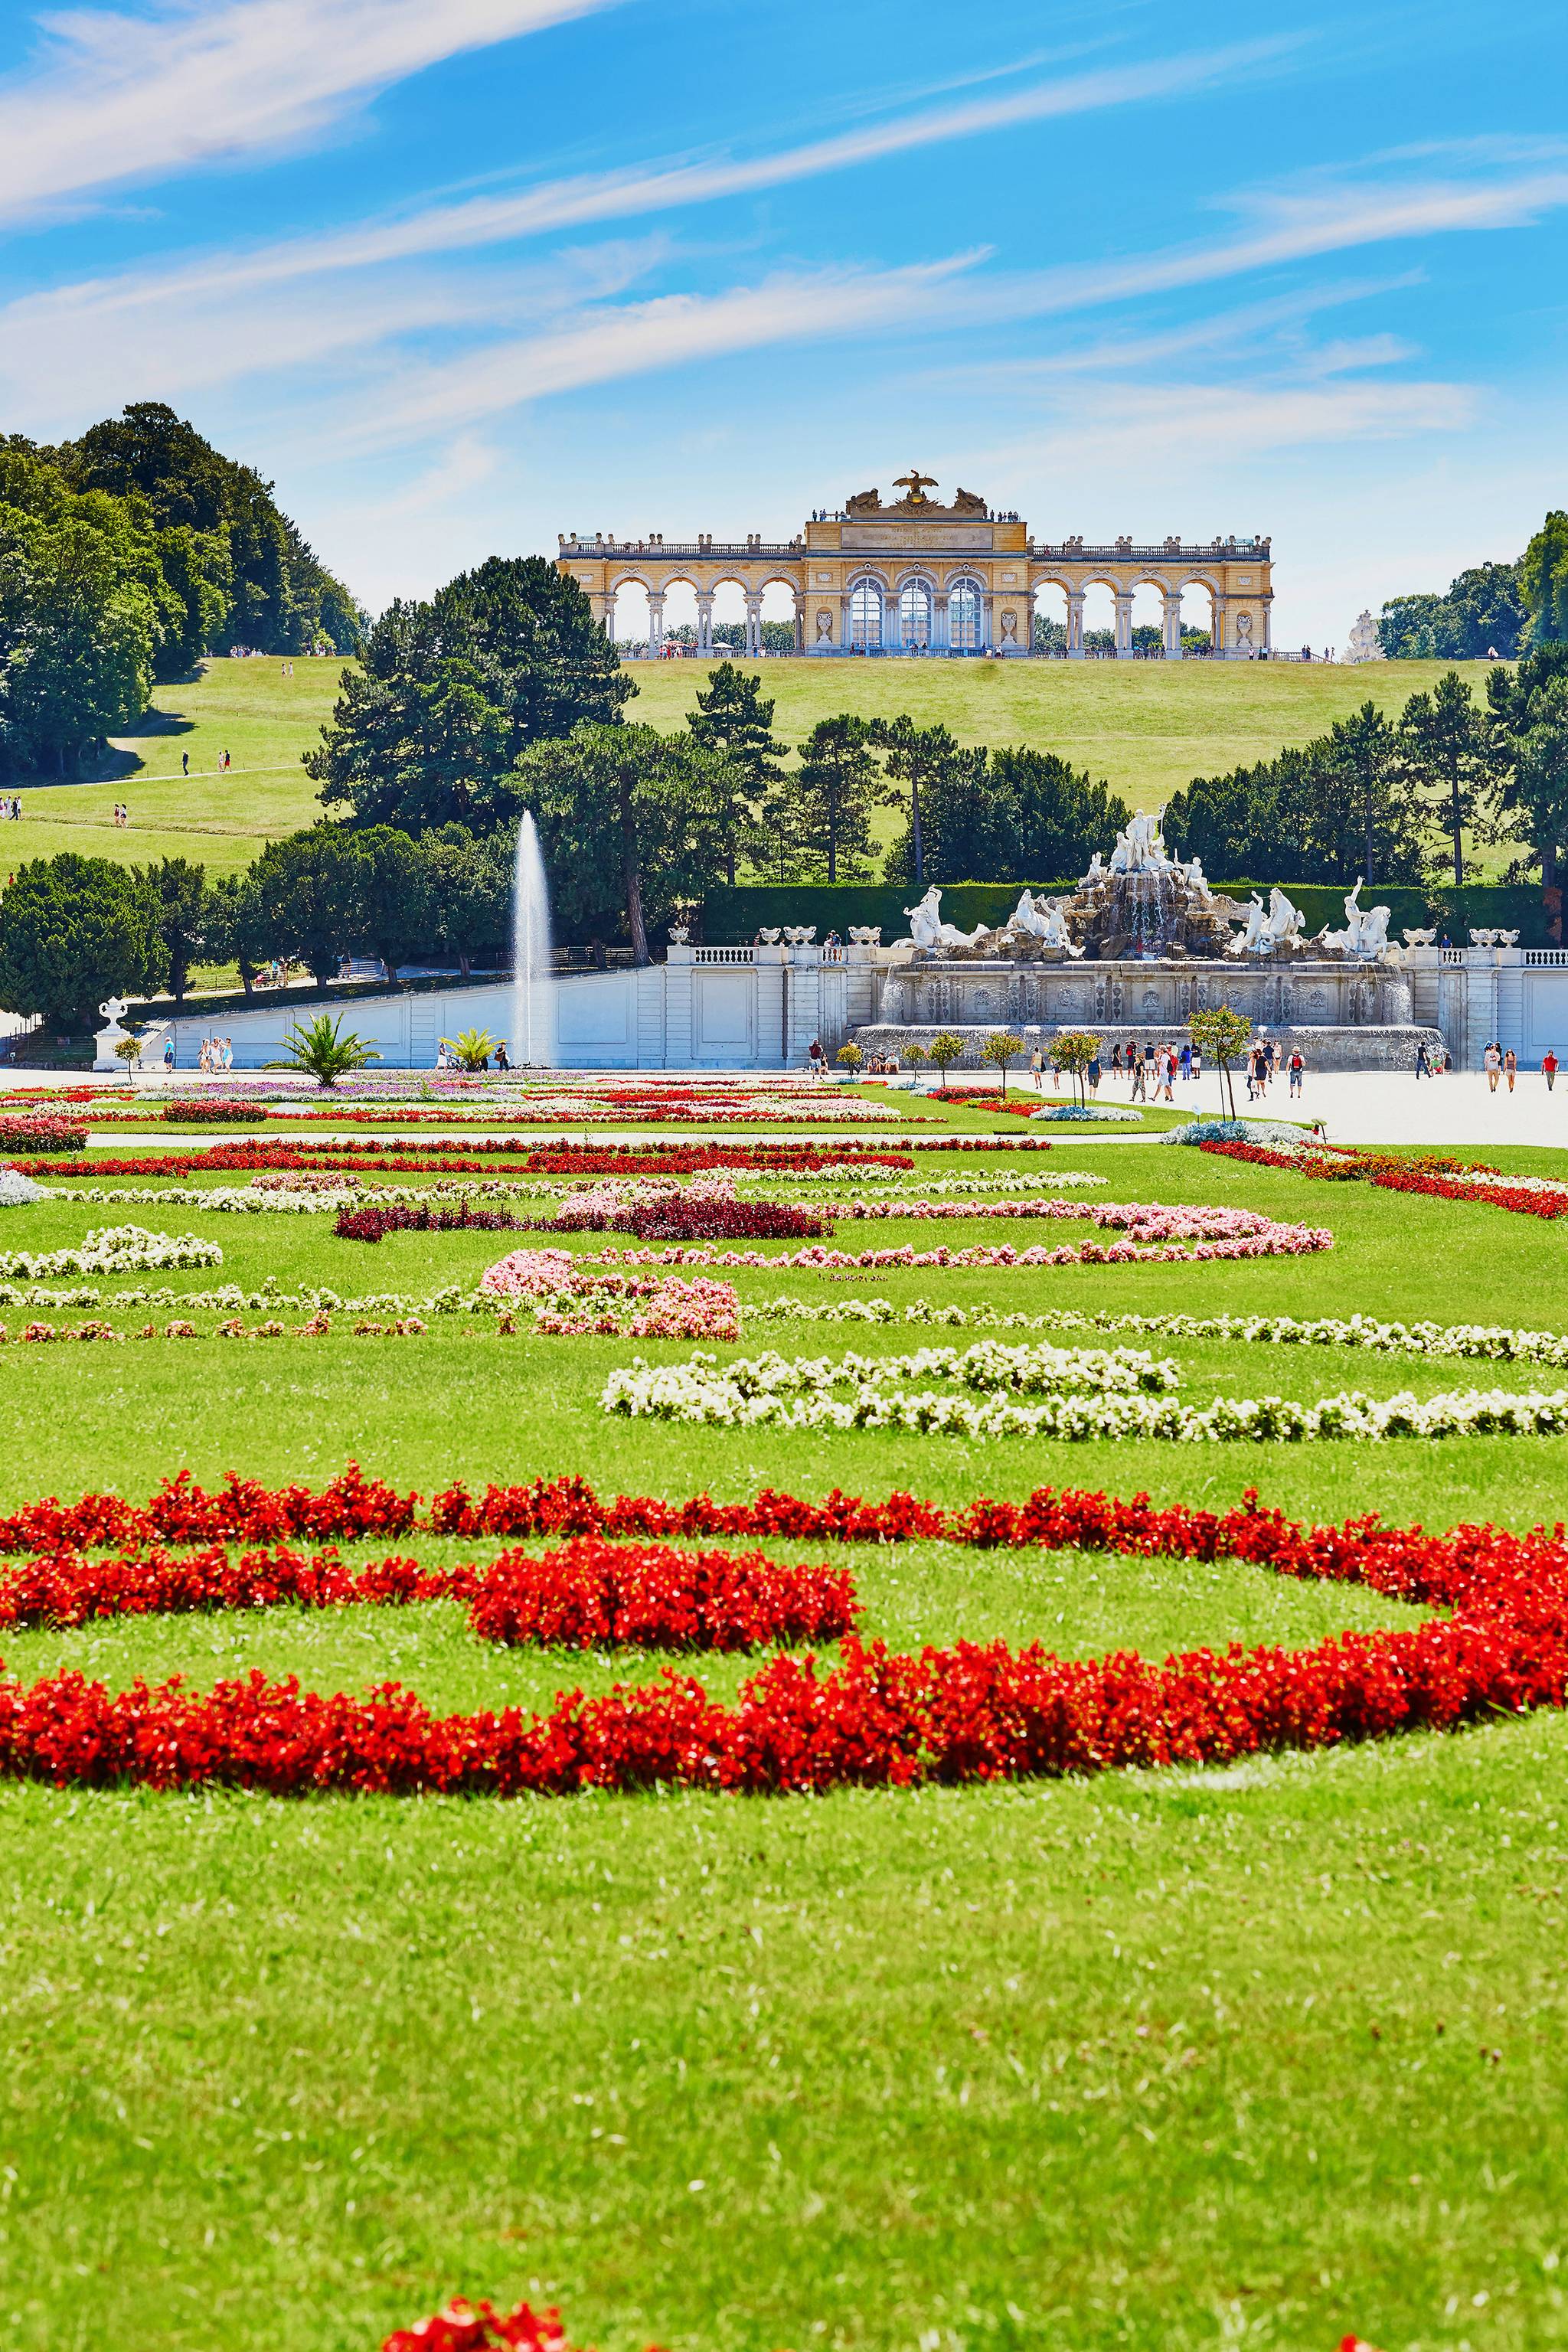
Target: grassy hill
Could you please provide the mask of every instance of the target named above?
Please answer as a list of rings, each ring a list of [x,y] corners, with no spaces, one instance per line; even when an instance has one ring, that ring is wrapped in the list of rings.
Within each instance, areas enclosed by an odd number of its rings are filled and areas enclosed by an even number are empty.
[[[777,661],[763,664],[767,691],[776,698],[775,731],[794,744],[822,717],[848,707],[872,716],[907,710],[923,725],[942,721],[963,741],[1024,742],[1056,751],[1109,780],[1135,806],[1156,807],[1194,774],[1223,771],[1311,738],[1369,697],[1395,712],[1411,692],[1429,688],[1450,664],[1401,663],[1351,668],[1300,665]],[[247,865],[266,841],[310,823],[318,812],[313,787],[299,763],[333,707],[342,665],[298,656],[290,677],[276,657],[208,661],[196,679],[162,688],[142,729],[118,740],[102,781],[23,789],[24,821],[5,835],[5,866],[68,848],[133,861],[183,854],[222,872]],[[633,716],[667,730],[679,727],[707,674],[707,663],[637,664]],[[128,803],[130,829],[112,826],[115,801]],[[1488,665],[1460,665],[1479,692]],[[222,774],[217,755],[226,749],[234,764]],[[181,776],[181,753],[189,753],[191,775]]]
[[[1015,662],[802,659],[763,664],[767,692],[776,698],[774,731],[793,742],[821,718],[848,708],[868,716],[909,712],[920,725],[944,723],[962,742],[1025,743],[1057,752],[1109,782],[1135,807],[1158,807],[1195,774],[1220,772],[1309,740],[1370,698],[1390,712],[1456,666],[1479,695],[1489,664],[1401,663],[1350,667],[1320,665],[1028,661]],[[684,660],[632,666],[640,692],[630,714],[664,730],[679,724],[707,667]]]

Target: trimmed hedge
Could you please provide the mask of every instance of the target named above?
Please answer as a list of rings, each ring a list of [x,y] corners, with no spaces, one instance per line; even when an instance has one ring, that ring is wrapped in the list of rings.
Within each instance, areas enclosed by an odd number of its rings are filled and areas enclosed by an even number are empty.
[[[881,926],[885,944],[909,934],[903,911],[919,895],[911,886],[805,883],[799,886],[740,886],[712,889],[703,903],[703,936],[710,944],[749,943],[758,928],[815,923],[819,942],[833,929],[847,940],[850,926]],[[1516,929],[1524,948],[1555,945],[1541,888],[1535,885],[1474,885],[1463,890],[1379,885],[1361,892],[1361,904],[1391,906],[1390,935],[1396,942],[1405,928],[1436,928],[1459,946],[1467,943],[1469,926]],[[1017,883],[960,883],[942,886],[942,918],[966,931],[983,923],[996,929],[1011,915],[1023,887],[1055,895],[1074,890],[1077,882]],[[1346,887],[1338,884],[1284,883],[1283,887],[1305,916],[1308,933],[1343,926]],[[1267,899],[1269,885],[1243,880],[1215,884],[1216,887],[1243,901],[1255,888]]]

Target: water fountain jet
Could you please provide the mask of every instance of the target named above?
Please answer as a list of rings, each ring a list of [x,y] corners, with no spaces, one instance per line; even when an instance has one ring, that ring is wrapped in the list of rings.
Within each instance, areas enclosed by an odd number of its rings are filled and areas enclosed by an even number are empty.
[[[515,1066],[552,1066],[555,1060],[555,992],[548,884],[538,832],[531,812],[524,810],[518,828],[513,895],[513,1019],[509,1052]]]

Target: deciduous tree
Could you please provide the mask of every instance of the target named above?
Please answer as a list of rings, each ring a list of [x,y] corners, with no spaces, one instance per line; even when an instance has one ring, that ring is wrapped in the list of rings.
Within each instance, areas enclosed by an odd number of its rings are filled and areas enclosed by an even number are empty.
[[[109,995],[138,993],[159,986],[164,972],[156,901],[141,877],[128,867],[68,852],[22,866],[0,903],[0,1005],[22,1014],[37,1014],[68,1034],[96,1027],[98,1007]]]

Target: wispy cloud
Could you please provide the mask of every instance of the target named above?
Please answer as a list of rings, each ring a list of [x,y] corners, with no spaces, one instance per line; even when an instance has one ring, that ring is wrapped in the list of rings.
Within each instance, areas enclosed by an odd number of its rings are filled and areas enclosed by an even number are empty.
[[[428,205],[401,217],[371,219],[323,234],[283,240],[248,251],[226,251],[66,289],[58,299],[110,311],[218,289],[228,292],[492,246],[754,194],[920,150],[1026,124],[1201,92],[1272,62],[1295,44],[1272,37],[1131,66],[1109,67],[946,107],[924,109],[755,157],[667,161],[623,171],[572,175],[455,203]],[[563,0],[554,14],[577,13],[612,0]],[[488,0],[489,10],[523,14],[523,0]],[[365,5],[365,0],[331,0],[339,9]],[[5,168],[0,163],[0,209],[5,203]],[[269,7],[294,7],[297,0],[268,0]],[[4,97],[0,94],[0,138],[5,129]],[[531,0],[542,15],[549,0]]]
[[[226,0],[226,5],[166,6],[152,16],[79,7],[42,19],[45,47],[36,66],[0,83],[0,218],[23,219],[115,184],[167,176],[278,147],[320,132],[372,93],[440,59],[617,5],[617,0]]]
[[[438,365],[408,372],[377,395],[368,416],[347,436],[359,446],[396,445],[477,422],[539,398],[739,352],[782,344],[803,347],[845,336],[939,320],[953,278],[984,257],[977,253],[884,272],[835,269],[772,277],[754,287],[731,288],[714,297],[676,295],[625,305],[561,324],[552,331],[507,341]]]

